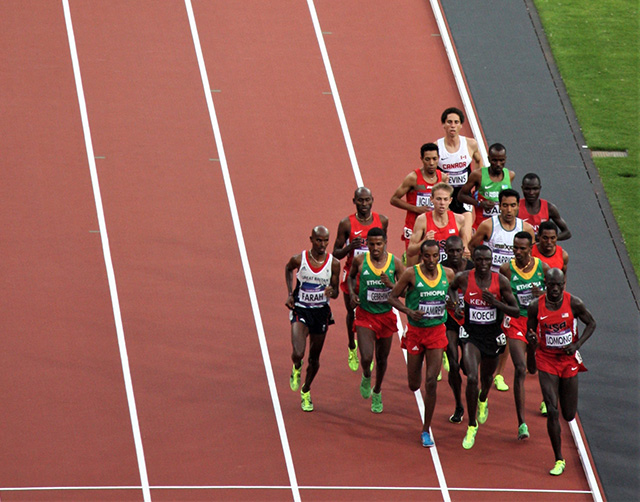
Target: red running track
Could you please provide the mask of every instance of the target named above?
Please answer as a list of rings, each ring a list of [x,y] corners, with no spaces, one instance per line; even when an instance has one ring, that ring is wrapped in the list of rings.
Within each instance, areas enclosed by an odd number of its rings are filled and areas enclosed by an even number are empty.
[[[454,405],[444,377],[432,426],[448,491],[442,491],[430,454],[419,445],[420,419],[414,396],[408,391],[403,357],[395,341],[384,389],[385,413],[374,416],[358,392],[360,376],[347,368],[342,300],[333,303],[337,325],[331,328],[313,389],[314,414],[301,413],[298,396],[288,389],[290,343],[282,269],[289,256],[307,247],[310,228],[323,223],[334,232],[339,220],[353,210],[351,199],[356,180],[306,3],[289,1],[194,2],[193,9],[258,301],[251,303],[251,282],[246,282],[220,162],[184,2],[127,1],[71,2],[71,10],[139,423],[141,449],[135,444],[100,238],[62,6],[53,2],[6,2],[0,5],[6,66],[0,81],[4,112],[0,124],[7,145],[2,172],[3,276],[9,278],[3,301],[8,336],[2,359],[6,383],[3,395],[4,458],[0,465],[2,500],[141,500],[144,494],[138,462],[143,460],[153,500],[287,500],[299,494],[303,500],[443,500],[539,500],[550,489],[557,500],[593,499],[568,431],[562,438],[569,467],[559,479],[546,474],[553,460],[544,420],[535,413],[541,396],[534,376],[527,380],[530,441],[518,443],[512,393],[490,395],[491,414],[471,452],[460,448],[464,427],[447,423]],[[440,136],[439,115],[444,106],[461,105],[432,13],[426,1],[315,3],[362,177],[376,197],[374,209],[391,217],[389,250],[401,253],[400,230],[404,215],[386,202],[403,177],[417,166],[419,145]],[[264,334],[276,383],[272,400],[259,339]]]

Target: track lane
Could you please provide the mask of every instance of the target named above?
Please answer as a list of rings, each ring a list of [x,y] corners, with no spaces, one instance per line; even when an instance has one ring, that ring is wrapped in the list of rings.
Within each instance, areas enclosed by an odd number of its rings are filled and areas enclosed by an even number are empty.
[[[96,154],[101,157],[98,166],[120,297],[149,476],[151,486],[288,485],[257,342],[225,194],[206,110],[184,4],[177,2],[112,2],[101,4],[73,3],[72,10]],[[220,490],[180,492],[182,498],[230,498],[229,493]],[[282,498],[281,491],[239,491],[233,498]],[[169,489],[152,490],[153,499],[160,500],[176,496]]]
[[[104,264],[84,146],[62,9],[58,3],[26,2],[3,2],[0,6],[1,36],[5,69],[0,80],[0,96],[3,112],[0,127],[5,143],[0,174],[0,215],[3,237],[0,248],[3,258],[0,271],[6,286],[1,298],[5,344],[0,361],[3,371],[3,459],[0,463],[0,484],[3,488],[76,486],[139,485],[139,480]],[[139,492],[67,492],[66,500],[138,500]],[[1,491],[2,500],[59,500],[63,491]]]

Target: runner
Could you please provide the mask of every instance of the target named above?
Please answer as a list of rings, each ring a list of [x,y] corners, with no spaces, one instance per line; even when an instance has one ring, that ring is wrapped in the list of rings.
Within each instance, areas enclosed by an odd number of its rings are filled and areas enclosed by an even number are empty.
[[[432,201],[434,205],[434,210],[417,217],[407,252],[407,265],[415,265],[420,259],[420,246],[426,240],[435,240],[439,243],[441,260],[446,259],[444,247],[447,238],[453,235],[459,235],[463,242],[465,255],[469,256],[467,245],[470,239],[471,230],[464,216],[455,213],[449,210],[453,189],[449,184],[439,183],[432,188]]]
[[[371,412],[380,413],[384,410],[381,395],[381,387],[387,367],[387,360],[392,344],[393,336],[397,331],[397,317],[388,301],[389,292],[405,268],[399,259],[386,251],[387,236],[385,231],[380,228],[372,228],[367,235],[367,246],[369,251],[354,258],[349,274],[348,283],[351,302],[351,307],[355,309],[354,325],[356,330],[363,374],[359,391],[364,399],[371,397]],[[375,352],[376,372],[375,387],[371,389],[371,370]],[[359,283],[359,292],[355,291]]]
[[[448,372],[448,382],[453,394],[456,403],[454,413],[450,416],[449,421],[453,423],[461,423],[464,415],[464,408],[461,397],[461,392],[462,378],[460,374],[461,364],[459,335],[465,318],[457,319],[455,316],[455,309],[448,308],[448,315],[445,323],[448,342],[448,346],[446,350],[446,362],[443,361]],[[452,269],[455,274],[473,268],[473,262],[463,256],[463,246],[462,239],[458,236],[450,236],[445,243],[445,250],[447,254],[447,259],[441,262],[442,265]],[[460,289],[458,293],[460,308],[463,312],[464,307],[463,298],[463,293]]]
[[[439,264],[440,254],[438,242],[427,239],[420,247],[422,262],[405,270],[391,292],[389,298],[389,304],[407,315],[408,321],[407,331],[402,341],[402,347],[407,350],[407,371],[409,388],[414,392],[421,389],[423,360],[426,362],[425,395],[424,400],[424,418],[421,439],[423,447],[432,447],[434,443],[429,430],[436,402],[437,378],[441,368],[443,353],[448,343],[444,323],[447,317],[445,305],[449,281],[453,280],[454,274],[452,270]],[[407,290],[405,306],[398,298]]]
[[[329,298],[337,299],[340,269],[339,261],[326,251],[329,241],[329,230],[323,226],[313,228],[310,238],[312,248],[290,258],[285,268],[285,280],[288,292],[288,297],[285,304],[290,311],[293,368],[290,378],[290,388],[296,392],[300,386],[302,361],[306,350],[306,340],[309,336],[308,366],[305,381],[301,389],[301,407],[303,411],[310,412],[314,409],[310,394],[310,386],[319,369],[319,360],[328,327],[333,321],[329,304]],[[297,270],[295,290],[293,286],[293,270]]]
[[[570,238],[571,234],[565,221],[561,216],[556,206],[548,201],[539,198],[541,190],[541,182],[539,176],[534,173],[529,173],[524,176],[522,183],[522,188],[523,198],[520,202],[520,206],[519,217],[533,226],[536,233],[541,222],[551,220],[557,224],[559,231],[557,240],[562,241]]]
[[[359,364],[357,349],[353,326],[354,316],[354,311],[351,307],[347,279],[351,265],[354,257],[367,251],[365,237],[370,229],[376,227],[382,228],[386,232],[388,224],[387,217],[372,211],[373,197],[370,190],[364,186],[355,190],[353,201],[356,207],[356,213],[349,216],[340,221],[333,249],[333,255],[339,260],[346,258],[340,288],[343,293],[343,297],[346,310],[346,323],[348,338],[348,366],[353,371],[357,371]]]
[[[501,190],[511,188],[515,173],[505,168],[506,160],[506,149],[501,143],[496,143],[490,146],[488,154],[489,167],[483,167],[471,173],[467,182],[460,190],[457,197],[460,202],[475,206],[475,217],[472,229],[476,230],[481,222],[499,213],[498,195]]]
[[[448,175],[437,169],[439,156],[438,146],[433,143],[425,143],[420,150],[420,156],[423,166],[409,173],[391,197],[390,204],[406,211],[405,223],[402,238],[405,243],[405,251],[408,246],[417,215],[434,210],[431,198],[432,188],[436,183],[448,181]],[[406,196],[406,201],[401,199]]]
[[[548,265],[537,258],[531,256],[533,240],[528,232],[518,232],[514,238],[514,250],[515,258],[501,266],[500,273],[510,280],[511,289],[519,308],[519,317],[505,316],[502,327],[507,339],[509,350],[514,366],[514,395],[518,424],[518,439],[523,440],[529,437],[528,427],[524,420],[525,408],[525,379],[527,368],[532,375],[536,372],[535,360],[533,347],[526,340],[527,306],[543,292],[545,274],[549,269]]]
[[[578,372],[586,371],[578,350],[593,333],[596,327],[596,321],[580,299],[564,291],[565,277],[561,270],[554,268],[548,271],[545,276],[546,294],[532,302],[528,309],[527,334],[530,343],[538,344],[536,352],[536,362],[539,372],[539,381],[548,412],[547,419],[547,429],[555,456],[555,465],[550,471],[551,475],[559,476],[563,473],[566,466],[561,450],[561,427],[559,421],[559,408],[561,408],[563,417],[567,422],[573,420],[577,411],[578,395]],[[582,337],[578,336],[577,319],[581,320],[585,325]]]
[[[557,244],[558,236],[558,228],[552,220],[541,222],[538,231],[538,242],[533,246],[532,253],[533,256],[539,258],[543,261],[548,264],[550,268],[560,268],[566,276],[569,257],[567,251]]]
[[[506,338],[501,329],[501,323],[503,314],[515,317],[519,316],[519,310],[507,278],[491,270],[492,258],[491,249],[485,245],[479,245],[473,251],[474,269],[457,274],[449,288],[449,295],[456,308],[457,316],[461,317],[460,307],[458,301],[458,290],[462,290],[464,297],[464,325],[459,337],[463,345],[463,362],[467,377],[466,396],[468,415],[468,429],[462,443],[464,449],[469,449],[473,447],[479,424],[484,424],[488,417],[488,395],[499,355],[506,347]],[[478,393],[478,381],[482,387]],[[477,374],[480,365],[480,375]]]

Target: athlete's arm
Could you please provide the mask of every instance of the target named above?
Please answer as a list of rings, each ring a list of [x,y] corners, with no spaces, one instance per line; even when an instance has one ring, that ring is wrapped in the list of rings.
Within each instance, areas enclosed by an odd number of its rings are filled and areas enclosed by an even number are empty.
[[[332,257],[332,262],[331,267],[332,273],[330,281],[330,285],[325,289],[325,295],[333,299],[337,298],[339,294],[339,286],[340,266],[340,262],[334,257]]]
[[[569,256],[567,251],[563,249],[563,266],[562,270],[565,275],[565,281],[566,279],[567,269],[569,260]]]
[[[458,290],[460,290],[465,294],[468,282],[469,271],[462,271],[455,274],[454,279],[450,281],[448,293],[451,300],[455,306],[455,312],[457,317],[460,318],[462,317],[462,313],[459,309],[459,297]]]
[[[572,234],[568,228],[566,221],[561,217],[557,207],[553,204],[547,201],[548,207],[549,218],[557,225],[559,230],[557,238],[558,241],[566,240],[570,238]]]
[[[381,221],[382,229],[386,232],[387,232],[388,224],[389,221],[387,216],[380,214],[379,213],[379,217]]]
[[[470,240],[468,244],[468,248],[472,256],[476,247],[480,245],[485,241],[488,241],[491,235],[492,231],[492,219],[488,219],[479,224],[477,231]]]
[[[407,287],[415,285],[415,274],[412,266],[404,271],[390,293],[388,299],[388,303],[414,320],[419,321],[424,316],[420,312],[409,309],[399,300],[399,296],[403,295]]]
[[[301,265],[302,255],[298,254],[291,257],[287,263],[285,267],[285,282],[287,287],[288,293],[288,297],[285,304],[289,309],[293,309],[294,305],[293,290],[294,292],[293,283],[293,271],[298,269]]]
[[[334,257],[340,260],[349,254],[353,249],[361,244],[358,240],[362,241],[362,238],[358,237],[348,244],[346,244],[347,241],[351,232],[351,224],[348,217],[340,221],[336,235],[336,239],[334,245],[332,253]]]
[[[420,247],[423,241],[426,240],[426,215],[419,215],[416,219],[408,247],[406,252],[407,260],[407,265],[412,265],[418,263],[418,256],[420,252]]]
[[[409,203],[402,199],[410,190],[415,189],[417,182],[417,175],[415,171],[413,171],[407,175],[399,187],[395,191],[390,200],[391,205],[417,214],[421,214],[429,210],[429,206],[416,206]]]
[[[572,295],[571,296],[571,308],[574,316],[581,320],[585,325],[582,335],[577,342],[571,344],[565,348],[565,352],[569,355],[574,354],[586,341],[593,333],[596,327],[596,322],[589,310],[585,306],[581,299]]]
[[[509,169],[509,174],[511,183],[513,184],[513,181],[515,177],[515,172],[510,170]]]
[[[472,190],[480,186],[481,182],[482,174],[482,170],[476,170],[471,173],[468,178],[467,182],[462,187],[458,193],[457,196],[458,201],[464,203],[469,204],[475,207],[480,207],[482,204],[476,198],[471,195]],[[491,209],[488,206],[487,209]]]
[[[351,266],[347,280],[347,284],[350,298],[351,307],[354,308],[360,303],[358,295],[355,291],[358,274],[360,273],[361,266],[365,255],[364,254],[356,256],[353,261]]]
[[[492,293],[487,290],[482,290],[482,297],[484,301],[494,306],[506,314],[515,318],[519,317],[519,308],[511,290],[510,281],[505,276],[498,274],[500,293],[503,301],[498,300]]]
[[[472,171],[478,170],[483,167],[483,160],[479,150],[478,143],[474,138],[467,138],[467,143],[469,152],[472,156],[473,159],[476,163],[476,167],[471,166]]]
[[[499,270],[500,274],[505,276],[506,278],[510,280],[511,278],[511,273],[510,262],[506,262],[501,265]]]
[[[454,213],[460,237],[461,237],[463,245],[463,257],[468,258],[470,257],[469,242],[471,240],[472,230],[467,218],[463,215]]]
[[[535,232],[532,226],[528,223],[524,221],[523,222],[523,231],[525,231],[529,233],[532,236],[533,242],[536,242],[536,239]]]
[[[535,299],[529,304],[527,311],[527,331],[526,338],[534,347],[537,343],[537,338],[536,334],[538,326],[538,305],[540,300],[544,301],[544,296],[539,298]]]

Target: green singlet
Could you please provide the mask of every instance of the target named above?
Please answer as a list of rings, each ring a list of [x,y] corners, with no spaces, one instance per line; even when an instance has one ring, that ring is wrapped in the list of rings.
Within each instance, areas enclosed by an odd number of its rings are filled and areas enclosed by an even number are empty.
[[[390,311],[392,307],[388,302],[388,297],[391,290],[382,283],[380,277],[384,272],[393,283],[395,272],[395,263],[393,255],[389,252],[386,264],[380,269],[375,267],[371,261],[369,252],[366,252],[360,272],[359,281],[359,291],[360,307],[368,312],[376,314],[385,313]]]
[[[510,260],[511,279],[510,282],[512,291],[517,301],[520,312],[520,316],[527,317],[527,309],[533,298],[532,290],[534,286],[538,287],[541,291],[544,289],[544,275],[542,265],[542,261],[534,257],[535,263],[531,271],[525,273],[517,267],[515,259]]]
[[[420,264],[414,266],[415,280],[415,285],[409,288],[406,297],[406,307],[412,310],[417,310],[423,313],[423,319],[419,321],[413,321],[409,316],[408,320],[409,324],[418,327],[431,327],[436,326],[445,322],[447,318],[447,313],[445,307],[446,298],[449,285],[448,280],[441,265],[437,265],[438,274],[434,280],[430,280],[424,275],[420,269]]]

